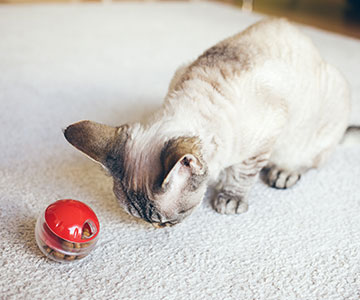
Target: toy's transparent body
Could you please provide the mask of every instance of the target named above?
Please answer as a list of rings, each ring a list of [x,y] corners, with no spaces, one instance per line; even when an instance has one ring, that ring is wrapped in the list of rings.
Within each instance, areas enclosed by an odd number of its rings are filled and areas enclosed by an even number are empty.
[[[37,243],[40,249],[44,254],[44,255],[53,260],[60,262],[69,262],[75,260],[81,259],[88,255],[95,246],[98,239],[98,235],[94,238],[86,242],[86,236],[83,243],[75,242],[65,240],[54,234],[46,223],[44,213],[38,219],[36,224],[35,233]]]

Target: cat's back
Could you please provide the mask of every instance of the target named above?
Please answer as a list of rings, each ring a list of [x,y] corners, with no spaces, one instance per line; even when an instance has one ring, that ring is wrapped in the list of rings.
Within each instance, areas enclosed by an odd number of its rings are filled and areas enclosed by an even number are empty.
[[[321,61],[321,57],[318,51],[310,39],[305,35],[294,25],[285,19],[283,18],[269,18],[256,23],[240,33],[222,42],[228,43],[229,47],[238,47],[239,51],[244,51],[248,53],[248,58],[256,65],[257,65],[269,60],[280,60],[295,65],[299,64],[303,66],[308,63],[311,64]]]
[[[264,65],[268,66],[270,65],[279,66],[283,64],[293,69],[300,70],[310,69],[322,62],[320,55],[310,39],[306,36],[295,26],[283,18],[269,18],[258,22],[243,31],[220,42],[207,50],[190,65],[186,73],[188,78],[197,77],[196,74],[209,77],[215,77],[221,75],[225,80],[234,79],[244,74],[248,74],[261,71]]]

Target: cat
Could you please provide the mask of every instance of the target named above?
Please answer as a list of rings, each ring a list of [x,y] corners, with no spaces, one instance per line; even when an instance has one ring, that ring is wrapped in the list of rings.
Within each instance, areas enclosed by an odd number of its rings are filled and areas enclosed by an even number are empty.
[[[139,122],[113,127],[90,121],[82,121],[71,125],[64,130],[65,138],[75,147],[106,168],[113,178],[114,192],[121,206],[131,215],[141,218],[157,227],[171,226],[180,222],[192,212],[201,202],[209,184],[216,184],[216,195],[211,203],[216,211],[223,214],[244,213],[248,208],[248,193],[262,169],[267,170],[266,182],[274,188],[283,189],[293,186],[308,169],[322,167],[343,136],[349,123],[350,101],[348,84],[340,72],[323,60],[312,42],[293,25],[285,19],[270,18],[260,21],[238,34],[222,41],[209,49],[191,63],[180,67],[175,73],[162,107],[148,118]]]

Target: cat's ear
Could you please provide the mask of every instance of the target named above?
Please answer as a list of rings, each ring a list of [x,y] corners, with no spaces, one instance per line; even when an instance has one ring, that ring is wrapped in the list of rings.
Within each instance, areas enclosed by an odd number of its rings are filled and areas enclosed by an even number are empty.
[[[119,129],[116,127],[109,126],[91,121],[85,120],[73,124],[69,126],[63,131],[64,135],[68,142],[92,159],[104,165],[109,148],[109,147],[114,141],[116,136]]]
[[[161,159],[163,166],[163,177],[161,187],[164,190],[175,187],[182,189],[186,186],[190,189],[195,189],[201,182],[200,178],[204,176],[206,172],[206,168],[201,159],[200,146],[200,142],[198,138],[191,138],[181,137],[169,141],[165,146],[161,154]]]

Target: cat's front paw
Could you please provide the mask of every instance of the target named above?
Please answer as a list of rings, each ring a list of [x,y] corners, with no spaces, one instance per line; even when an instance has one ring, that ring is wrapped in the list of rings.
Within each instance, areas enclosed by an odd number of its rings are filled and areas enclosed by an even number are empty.
[[[215,210],[219,213],[224,214],[239,214],[247,211],[248,209],[248,204],[245,199],[241,196],[235,194],[222,191],[218,193],[213,202],[213,206]]]
[[[300,180],[301,176],[301,173],[297,172],[290,172],[282,170],[274,166],[269,169],[266,176],[267,182],[271,187],[279,189],[285,189],[291,187]]]

